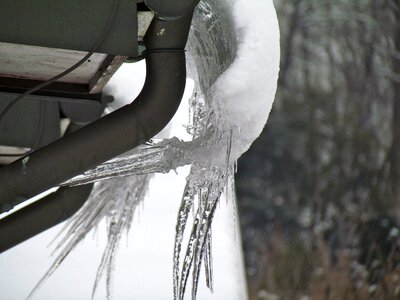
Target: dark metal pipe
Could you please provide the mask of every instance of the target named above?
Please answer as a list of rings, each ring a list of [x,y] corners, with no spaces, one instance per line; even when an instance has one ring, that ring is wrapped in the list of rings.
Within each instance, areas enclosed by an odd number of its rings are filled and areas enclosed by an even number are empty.
[[[199,2],[198,0],[167,0],[169,1],[163,0],[144,0],[145,4],[152,10],[160,17],[170,19],[177,18],[185,15],[191,12]]]
[[[0,220],[0,253],[5,251],[20,243],[25,241],[34,236],[64,221],[73,215],[82,206],[89,196],[93,186],[92,184],[73,187],[64,187],[36,202],[27,206]]]
[[[77,212],[89,196],[94,184],[89,184],[76,187],[64,187],[59,189],[55,192],[11,214],[0,220],[0,253],[5,251],[26,240],[64,221]],[[77,124],[71,122],[66,130],[65,137],[84,126]],[[97,116],[100,117],[101,113]]]
[[[185,55],[183,51],[175,51],[185,47],[191,22],[192,13],[181,18],[167,21],[155,17],[148,30],[144,40],[147,51],[146,60],[147,73],[144,88],[134,102],[51,144],[36,151],[31,154],[8,165],[0,168],[0,212],[8,211],[16,205],[89,169],[101,163],[125,152],[143,143],[162,130],[176,112],[184,91],[186,79]]]

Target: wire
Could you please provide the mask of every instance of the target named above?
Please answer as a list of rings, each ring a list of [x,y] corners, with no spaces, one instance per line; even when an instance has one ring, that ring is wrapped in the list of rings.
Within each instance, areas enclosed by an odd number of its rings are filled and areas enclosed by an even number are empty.
[[[51,84],[61,78],[65,76],[73,71],[83,64],[96,51],[103,42],[109,31],[114,21],[118,6],[119,0],[114,0],[111,14],[110,14],[106,25],[102,33],[87,54],[80,60],[72,66],[66,70],[59,74],[41,83],[29,89],[22,94],[17,97],[10,102],[0,114],[0,124],[11,109],[24,98],[29,95]],[[15,153],[10,155],[6,154],[0,154],[0,157],[9,156],[17,156]],[[21,155],[25,155],[33,151],[32,150],[28,152]]]
[[[153,49],[145,50],[143,51],[141,56],[145,57],[150,54],[157,53],[163,53],[180,52],[186,52],[186,49],[174,48],[160,48],[158,49]]]

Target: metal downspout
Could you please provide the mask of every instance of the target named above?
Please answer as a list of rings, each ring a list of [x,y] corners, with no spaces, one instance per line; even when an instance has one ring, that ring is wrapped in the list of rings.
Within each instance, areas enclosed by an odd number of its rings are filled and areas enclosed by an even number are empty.
[[[186,70],[184,48],[186,44],[192,17],[192,13],[178,19],[170,20],[163,20],[158,17],[154,18],[145,36],[144,41],[147,51],[146,58],[146,79],[143,89],[135,101],[79,130],[6,166],[0,168],[0,213],[10,210],[16,205],[89,169],[99,164],[125,152],[145,142],[163,129],[176,112],[184,91],[186,79]]]
[[[94,185],[92,184],[73,187],[63,187],[41,199],[9,215],[4,218],[0,219],[0,253],[5,251],[54,226],[66,220],[78,211],[88,198]],[[83,127],[83,126],[71,122],[65,133],[65,136]]]
[[[27,206],[8,216],[0,220],[0,253],[5,251],[20,243],[25,241],[34,236],[64,221],[73,215],[82,206],[89,196],[93,186],[92,184],[73,187],[64,187],[36,202]]]

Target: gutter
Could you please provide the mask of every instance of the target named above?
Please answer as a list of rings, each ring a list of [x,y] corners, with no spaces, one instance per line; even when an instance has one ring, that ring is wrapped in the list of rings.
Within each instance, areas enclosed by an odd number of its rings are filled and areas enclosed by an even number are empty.
[[[147,141],[165,127],[175,113],[180,103],[184,91],[186,79],[186,65],[184,49],[188,37],[192,16],[192,11],[184,16],[176,19],[164,19],[156,14],[144,38],[144,43],[146,47],[146,81],[140,94],[133,102],[69,135],[58,140],[10,164],[0,168],[0,213],[8,211],[16,205],[73,177],[93,167],[125,152]]]

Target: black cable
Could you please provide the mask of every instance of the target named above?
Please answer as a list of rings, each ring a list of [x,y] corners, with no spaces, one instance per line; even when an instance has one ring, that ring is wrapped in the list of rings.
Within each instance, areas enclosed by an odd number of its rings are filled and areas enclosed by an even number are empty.
[[[174,52],[186,52],[186,50],[184,49],[169,49],[165,48],[167,49],[156,49],[144,50],[140,55],[133,57],[129,57],[125,62],[131,63],[140,61],[141,60],[145,58],[146,58],[147,55],[155,53],[159,53]]]
[[[0,124],[9,111],[18,103],[24,98],[29,95],[49,85],[73,71],[83,64],[98,48],[102,44],[110,29],[114,21],[117,10],[119,0],[114,0],[111,14],[110,14],[105,28],[102,33],[99,37],[96,42],[86,55],[79,61],[69,68],[61,73],[33,87],[29,89],[22,94],[17,97],[5,107],[5,108],[0,114]],[[15,154],[10,154],[12,155],[4,154],[0,154],[0,157],[18,156]],[[27,153],[21,155],[29,154],[32,150]]]
[[[162,48],[158,49],[153,49],[145,50],[142,52],[142,56],[145,57],[150,54],[157,53],[163,53],[180,52],[186,52],[186,49],[173,48],[169,49],[167,48],[163,49]]]

